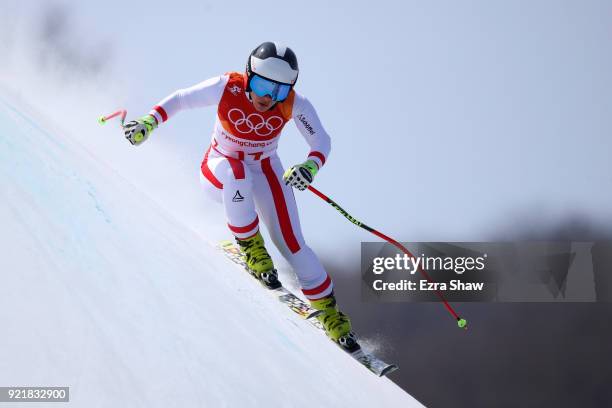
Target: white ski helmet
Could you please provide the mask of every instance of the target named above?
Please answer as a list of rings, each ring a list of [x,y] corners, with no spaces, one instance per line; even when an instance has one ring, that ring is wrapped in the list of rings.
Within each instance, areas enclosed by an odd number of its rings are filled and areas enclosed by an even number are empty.
[[[248,59],[246,67],[247,81],[247,91],[250,91],[250,83],[253,75],[257,75],[272,81],[292,86],[296,83],[299,72],[297,58],[294,52],[289,48],[277,42],[264,42],[252,51]]]

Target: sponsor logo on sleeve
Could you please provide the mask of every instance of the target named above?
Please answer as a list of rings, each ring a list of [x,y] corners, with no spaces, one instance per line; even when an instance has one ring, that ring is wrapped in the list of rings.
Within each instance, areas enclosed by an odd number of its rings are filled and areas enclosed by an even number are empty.
[[[307,131],[312,135],[313,135],[316,133],[312,126],[309,123],[302,113],[297,116],[297,118],[302,124]]]

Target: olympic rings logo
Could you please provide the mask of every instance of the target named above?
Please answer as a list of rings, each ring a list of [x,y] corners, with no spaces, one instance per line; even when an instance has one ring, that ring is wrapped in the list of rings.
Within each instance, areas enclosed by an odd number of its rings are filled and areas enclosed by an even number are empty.
[[[267,120],[261,115],[256,113],[252,113],[245,117],[245,113],[241,110],[237,108],[233,108],[228,113],[228,118],[238,132],[243,133],[243,134],[253,132],[260,136],[269,136],[276,130],[282,127],[284,123],[283,119],[278,116],[270,116]]]

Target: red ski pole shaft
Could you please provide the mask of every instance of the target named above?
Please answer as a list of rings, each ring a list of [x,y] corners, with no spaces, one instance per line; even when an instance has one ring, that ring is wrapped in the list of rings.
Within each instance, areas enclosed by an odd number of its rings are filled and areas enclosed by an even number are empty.
[[[120,124],[123,128],[125,119],[127,112],[125,109],[120,109],[110,114],[105,116],[103,115],[98,118],[98,122],[102,125],[103,125],[109,120],[118,116],[120,116]]]
[[[312,186],[309,186],[308,189],[320,198],[329,204],[339,212],[352,223],[360,227],[386,241],[393,245],[413,259],[414,255],[404,246],[397,241],[390,237],[365,224],[353,217],[346,211],[330,198]],[[437,295],[443,303],[448,312],[456,319],[459,327],[467,329],[467,321],[458,315],[439,290],[435,290]],[[428,281],[433,283],[433,281],[429,275],[425,272],[419,264],[419,271]]]

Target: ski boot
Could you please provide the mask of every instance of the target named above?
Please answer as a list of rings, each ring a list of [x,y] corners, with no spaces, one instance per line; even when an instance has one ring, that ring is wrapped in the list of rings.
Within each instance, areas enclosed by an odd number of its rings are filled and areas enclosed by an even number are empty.
[[[333,291],[329,296],[319,299],[310,301],[312,307],[323,312],[316,317],[323,327],[327,335],[335,342],[346,351],[353,352],[361,348],[357,342],[357,337],[351,330],[351,326],[350,319],[343,313],[338,310],[335,297]]]
[[[246,266],[248,272],[255,276],[263,285],[270,289],[275,289],[282,286],[278,279],[278,275],[271,258],[266,249],[261,233],[259,231],[253,236],[246,239],[240,239],[236,238],[236,242],[245,256]]]

